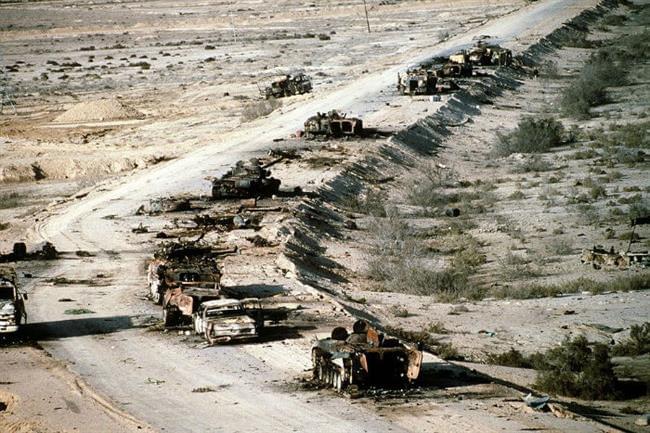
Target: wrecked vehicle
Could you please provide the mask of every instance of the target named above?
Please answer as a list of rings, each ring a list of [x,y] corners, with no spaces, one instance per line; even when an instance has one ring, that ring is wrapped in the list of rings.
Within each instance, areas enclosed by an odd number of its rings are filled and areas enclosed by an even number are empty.
[[[434,70],[436,77],[440,78],[461,77],[471,77],[473,74],[473,68],[471,63],[459,63],[449,62]]]
[[[319,340],[314,345],[312,349],[313,374],[314,379],[331,386],[338,391],[344,390],[349,386],[388,385],[403,385],[416,380],[419,375],[423,356],[421,351],[407,346],[396,339],[388,337],[378,332],[365,321],[359,320],[353,324],[353,331],[350,335],[344,327],[337,327],[333,329],[331,337]]]
[[[622,270],[634,266],[646,267],[650,266],[650,252],[616,252],[612,246],[608,251],[601,246],[594,246],[594,248],[582,250],[581,261],[584,264],[590,264],[594,269],[598,270],[604,268],[616,268]]]
[[[160,304],[166,291],[175,288],[199,288],[206,291],[205,295],[215,297],[219,295],[221,286],[220,287],[221,274],[215,258],[217,252],[210,247],[199,243],[173,242],[161,244],[154,254],[154,259],[149,263],[147,271],[147,278],[149,289],[149,295],[155,304]]]
[[[335,110],[325,113],[319,113],[307,119],[304,124],[304,131],[306,138],[315,138],[316,136],[331,137],[360,136],[363,131],[363,124],[361,119],[355,118],[347,118],[345,113],[340,113]]]
[[[9,262],[25,260],[55,260],[58,256],[58,252],[53,244],[47,241],[42,243],[39,248],[31,251],[28,251],[27,245],[23,242],[17,242],[13,244],[12,252],[7,254],[0,254],[0,262]]]
[[[248,300],[248,304],[235,299],[218,299],[202,302],[192,316],[194,330],[197,334],[204,335],[205,339],[211,344],[256,338],[258,335],[259,322],[256,318],[258,310],[256,309],[254,300]],[[246,306],[250,304],[252,307],[250,313]]]
[[[183,282],[175,287],[171,287],[166,289],[162,298],[163,315],[163,319],[165,327],[173,327],[191,324],[193,314],[194,314],[204,302],[219,299],[221,295],[220,289],[215,287],[210,281],[195,281],[191,282]]]
[[[302,73],[295,75],[287,75],[282,79],[274,81],[261,92],[265,99],[286,97],[308,93],[312,91],[312,83],[310,77]]]
[[[17,332],[24,318],[26,322],[26,312],[23,301],[27,300],[27,294],[20,293],[17,284],[17,276],[14,268],[7,266],[0,266],[0,333],[12,333]]]
[[[488,44],[480,39],[474,46],[468,50],[463,50],[454,54],[449,57],[449,62],[453,64],[483,66],[508,66],[512,64],[513,58],[512,51],[498,45]]]
[[[397,88],[399,93],[407,95],[430,95],[436,93],[436,86],[438,79],[433,71],[424,69],[414,69],[410,70],[407,70],[404,75],[398,74],[398,81]]]
[[[256,159],[254,158],[247,162],[239,161],[234,167],[219,178],[212,180],[212,198],[216,200],[218,199],[237,198],[254,198],[264,196],[270,196],[278,192],[281,182],[281,180],[270,177],[271,172]]]

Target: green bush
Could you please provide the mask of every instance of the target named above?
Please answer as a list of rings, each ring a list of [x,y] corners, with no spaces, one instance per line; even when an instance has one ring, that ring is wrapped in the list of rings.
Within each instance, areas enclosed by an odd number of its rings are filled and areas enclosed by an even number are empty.
[[[630,335],[629,339],[620,343],[615,345],[612,349],[612,356],[639,356],[650,353],[650,322],[646,322],[641,325],[632,325],[630,331]]]
[[[599,399],[612,399],[617,398],[619,394],[617,390],[618,382],[615,376],[607,346],[600,343],[590,344],[584,336],[579,336],[572,340],[568,338],[564,340],[561,346],[550,350],[545,354],[536,382],[536,386],[543,391],[555,394],[592,400]]]
[[[564,129],[560,122],[552,118],[538,118],[527,116],[522,119],[515,130],[507,134],[500,134],[495,149],[496,153],[501,156],[507,156],[513,153],[539,153],[547,151],[562,144],[562,140]]]

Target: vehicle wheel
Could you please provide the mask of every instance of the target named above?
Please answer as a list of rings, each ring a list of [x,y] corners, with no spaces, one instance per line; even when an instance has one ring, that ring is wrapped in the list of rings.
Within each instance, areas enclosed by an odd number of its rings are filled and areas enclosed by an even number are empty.
[[[342,376],[340,372],[339,371],[335,371],[334,376],[334,388],[335,388],[337,392],[341,392],[342,388]]]
[[[152,300],[155,304],[160,305],[162,300],[162,299],[161,295],[159,291],[157,291],[153,294],[152,295]]]
[[[163,310],[163,319],[165,327],[173,327],[178,325],[178,315],[176,311],[170,311],[169,309],[165,308]]]

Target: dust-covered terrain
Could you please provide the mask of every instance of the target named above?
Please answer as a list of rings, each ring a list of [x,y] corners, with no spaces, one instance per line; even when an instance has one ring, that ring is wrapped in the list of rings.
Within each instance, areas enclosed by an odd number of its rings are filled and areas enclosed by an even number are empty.
[[[13,432],[122,431],[441,431],[643,431],[643,414],[649,411],[647,395],[648,271],[643,264],[620,261],[647,250],[647,226],[630,224],[647,216],[647,7],[640,3],[577,0],[524,2],[367,1],[369,23],[361,2],[286,2],[269,3],[42,2],[0,3],[0,38],[5,94],[0,122],[0,250],[8,252],[15,241],[25,241],[30,251],[52,241],[59,255],[16,262],[20,285],[27,293],[28,322],[15,337],[3,338],[0,428]],[[265,321],[253,341],[209,344],[186,323],[169,321],[170,309],[152,303],[150,263],[161,246],[177,244],[213,247],[219,270],[221,298],[259,299],[264,309],[283,312],[282,317]],[[311,346],[337,326],[349,328],[359,318],[425,352],[419,378],[410,384],[336,392],[313,379]],[[501,67],[479,67],[471,77],[457,78],[458,90],[433,96],[399,94],[395,89],[396,76],[415,64],[430,65],[481,39],[514,50],[515,62]],[[280,189],[257,199],[215,199],[210,182],[252,157],[281,182]],[[309,139],[307,117],[335,109],[363,119],[362,137]],[[313,92],[279,99],[265,99],[261,91],[275,78],[302,72],[313,78]],[[565,341],[584,354],[577,372],[551,381]],[[551,395],[538,407],[524,396]],[[558,132],[549,147],[539,148],[550,132]],[[587,90],[599,98],[578,104]],[[601,245],[591,256],[582,250]],[[584,83],[603,82],[595,90]]]

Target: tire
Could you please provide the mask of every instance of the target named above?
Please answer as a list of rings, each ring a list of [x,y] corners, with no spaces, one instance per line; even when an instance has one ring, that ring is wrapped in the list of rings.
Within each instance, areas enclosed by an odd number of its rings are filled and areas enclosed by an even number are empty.
[[[156,291],[156,292],[152,294],[152,300],[155,304],[160,305],[161,305],[162,301],[162,297],[160,292],[158,291]]]
[[[339,371],[335,371],[334,374],[334,383],[333,385],[334,387],[337,392],[341,392],[342,390],[342,376],[340,372]]]
[[[163,311],[163,319],[165,327],[173,327],[178,325],[179,320],[178,316],[178,312],[164,308]]]

